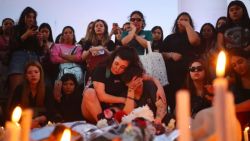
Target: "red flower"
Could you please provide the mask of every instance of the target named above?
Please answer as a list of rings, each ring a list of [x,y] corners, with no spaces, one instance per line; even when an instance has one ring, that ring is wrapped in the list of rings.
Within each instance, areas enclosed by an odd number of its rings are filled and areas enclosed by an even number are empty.
[[[133,120],[133,121],[135,125],[143,129],[145,129],[147,127],[147,123],[145,119],[140,117],[136,118]]]
[[[115,113],[114,118],[116,121],[120,123],[122,119],[122,117],[128,115],[123,111],[119,111]]]
[[[111,119],[113,116],[113,111],[110,109],[105,109],[103,112],[106,119]]]

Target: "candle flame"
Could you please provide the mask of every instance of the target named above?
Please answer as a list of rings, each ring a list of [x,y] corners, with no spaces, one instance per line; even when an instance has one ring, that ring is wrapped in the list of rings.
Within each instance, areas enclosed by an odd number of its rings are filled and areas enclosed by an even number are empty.
[[[226,60],[226,56],[224,52],[222,51],[221,51],[218,56],[216,70],[216,75],[219,77],[223,77],[225,73]]]
[[[65,129],[63,132],[61,139],[61,141],[70,141],[71,139],[71,133],[69,129]]]
[[[21,107],[17,106],[14,110],[12,116],[12,121],[16,123],[16,125],[19,121],[21,117],[22,111]]]
[[[247,127],[243,130],[246,132],[248,132],[249,128],[250,127]]]

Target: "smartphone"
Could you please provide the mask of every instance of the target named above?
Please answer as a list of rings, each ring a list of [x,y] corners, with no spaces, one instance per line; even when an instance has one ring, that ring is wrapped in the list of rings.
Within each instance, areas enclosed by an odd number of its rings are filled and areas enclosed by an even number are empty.
[[[98,51],[98,55],[103,55],[105,53],[104,49],[102,49]]]

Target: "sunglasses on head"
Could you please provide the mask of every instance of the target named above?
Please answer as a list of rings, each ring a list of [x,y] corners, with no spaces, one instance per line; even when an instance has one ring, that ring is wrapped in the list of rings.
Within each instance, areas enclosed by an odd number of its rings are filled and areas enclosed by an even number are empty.
[[[190,67],[189,70],[191,72],[199,72],[204,70],[204,67],[202,66],[198,66],[194,67]]]
[[[130,21],[133,22],[138,21],[136,22],[141,22],[143,20],[140,18],[130,18]]]

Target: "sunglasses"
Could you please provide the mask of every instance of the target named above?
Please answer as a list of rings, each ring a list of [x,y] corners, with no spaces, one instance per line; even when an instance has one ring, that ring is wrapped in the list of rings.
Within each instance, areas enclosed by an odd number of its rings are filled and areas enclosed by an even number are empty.
[[[140,18],[130,18],[130,21],[133,22],[138,21],[136,22],[141,22],[143,20]]]
[[[191,72],[199,72],[204,70],[204,67],[202,66],[199,66],[195,67],[190,67],[189,70]]]

